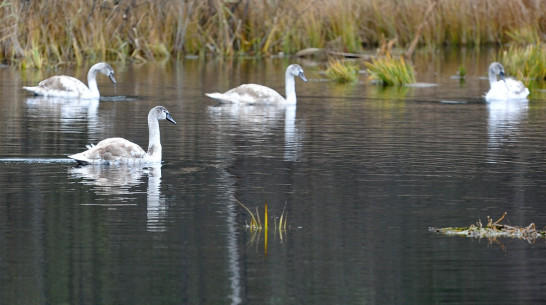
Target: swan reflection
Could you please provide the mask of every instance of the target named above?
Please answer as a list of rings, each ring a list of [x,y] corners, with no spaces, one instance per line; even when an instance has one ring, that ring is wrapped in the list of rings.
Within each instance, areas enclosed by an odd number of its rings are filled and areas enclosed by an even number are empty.
[[[519,125],[526,120],[528,113],[528,100],[495,100],[487,103],[488,111],[488,149],[491,159],[490,161],[495,162],[496,157],[494,156],[498,150],[502,148],[507,143],[511,143],[516,142],[519,132]]]
[[[248,105],[228,104],[222,104],[209,107],[209,113],[212,120],[218,127],[219,134],[223,135],[243,134],[247,136],[253,141],[262,141],[264,135],[270,135],[274,133],[275,129],[283,128],[284,132],[284,159],[287,161],[295,161],[301,153],[304,135],[296,123],[296,105]],[[281,123],[284,118],[284,126],[282,127]]]
[[[56,120],[60,122],[61,126],[61,131],[70,131],[75,128],[75,122],[86,122],[86,126],[88,130],[96,130],[101,129],[98,117],[99,99],[77,100],[79,99],[67,99],[51,97],[31,97],[26,99],[26,104],[28,108],[29,115],[35,117],[46,118],[49,120]]]
[[[148,231],[165,231],[165,220],[167,216],[167,210],[164,196],[161,195],[161,164],[152,164],[144,166],[108,165],[100,166],[85,166],[70,168],[69,171],[73,178],[81,179],[82,184],[92,186],[91,190],[96,194],[100,196],[107,196],[110,204],[96,204],[106,206],[110,205],[112,201],[119,201],[125,204],[135,200],[134,196],[142,192],[137,188],[145,183],[144,177],[148,176],[147,183],[147,225]]]

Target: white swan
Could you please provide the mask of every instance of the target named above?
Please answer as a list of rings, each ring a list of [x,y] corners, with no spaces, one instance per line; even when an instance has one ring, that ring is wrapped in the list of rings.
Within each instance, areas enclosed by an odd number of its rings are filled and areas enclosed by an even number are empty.
[[[67,157],[74,159],[80,164],[133,164],[160,163],[162,158],[162,148],[160,140],[159,120],[167,119],[176,125],[168,110],[162,106],[156,106],[150,110],[148,115],[149,137],[149,144],[147,153],[140,146],[123,138],[109,138],[101,141],[96,145],[88,145],[86,151],[76,154]]]
[[[305,82],[307,82],[304,72],[301,66],[296,64],[293,64],[287,67],[285,75],[285,87],[286,99],[274,90],[266,86],[255,84],[243,84],[224,93],[206,93],[206,95],[222,103],[253,104],[296,104],[295,80],[295,76],[300,77]]]
[[[486,100],[512,100],[525,99],[529,95],[529,91],[522,82],[511,78],[505,78],[504,68],[501,64],[497,62],[493,62],[489,67],[489,80],[491,88],[490,89],[485,96]],[[497,80],[497,76],[498,74],[501,80]]]
[[[79,80],[73,77],[63,75],[51,77],[40,82],[38,86],[30,87],[22,87],[36,95],[50,97],[75,98],[84,99],[96,99],[100,97],[100,94],[97,86],[96,75],[99,72],[109,77],[112,82],[116,84],[113,67],[106,63],[102,62],[96,64],[91,67],[87,75],[88,86]]]

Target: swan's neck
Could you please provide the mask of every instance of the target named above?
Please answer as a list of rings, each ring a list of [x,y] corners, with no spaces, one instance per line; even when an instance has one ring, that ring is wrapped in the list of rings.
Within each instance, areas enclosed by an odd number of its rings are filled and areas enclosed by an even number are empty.
[[[97,72],[96,70],[92,68],[88,73],[87,78],[89,90],[91,91],[92,95],[96,96],[100,96],[96,80],[96,76]]]
[[[287,104],[296,104],[295,80],[294,76],[287,71],[285,77],[285,86],[286,100]]]
[[[491,86],[495,83],[497,82],[497,76],[493,71],[489,70],[489,78],[490,86]]]
[[[161,159],[162,151],[160,140],[160,135],[159,124],[158,119],[150,115],[148,116],[149,134],[149,139],[148,154],[154,159]]]

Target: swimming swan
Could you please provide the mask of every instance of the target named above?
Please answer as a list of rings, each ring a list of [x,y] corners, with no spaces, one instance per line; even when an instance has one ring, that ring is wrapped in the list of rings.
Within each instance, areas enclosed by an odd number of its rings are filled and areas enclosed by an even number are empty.
[[[38,86],[30,87],[22,87],[36,95],[50,97],[77,98],[82,99],[96,99],[100,97],[100,94],[97,86],[96,75],[99,72],[109,77],[113,84],[116,84],[113,67],[106,63],[102,62],[96,64],[91,67],[87,75],[88,86],[79,80],[73,77],[63,75],[51,77],[40,82]]]
[[[160,140],[159,120],[168,120],[176,125],[168,110],[162,106],[156,106],[150,110],[148,115],[149,137],[149,144],[147,153],[140,146],[123,138],[109,138],[101,141],[96,145],[88,145],[86,151],[76,154],[67,157],[74,159],[80,164],[129,164],[160,163],[162,158],[162,148]]]
[[[243,84],[224,93],[206,93],[206,95],[222,103],[255,104],[296,104],[295,80],[295,76],[300,77],[305,82],[307,82],[304,72],[301,66],[297,64],[293,64],[287,67],[285,75],[285,87],[286,99],[274,90],[268,87],[256,84]]]
[[[525,99],[529,95],[529,91],[522,82],[511,78],[505,78],[504,75],[505,75],[504,68],[501,64],[497,62],[493,62],[489,67],[489,80],[491,88],[490,89],[485,96],[486,100],[498,100]],[[497,75],[499,75],[501,80],[497,80]]]

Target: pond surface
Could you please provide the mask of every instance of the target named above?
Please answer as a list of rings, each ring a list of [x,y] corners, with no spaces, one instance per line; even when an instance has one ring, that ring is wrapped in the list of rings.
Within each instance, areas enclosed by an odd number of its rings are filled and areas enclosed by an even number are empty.
[[[87,70],[33,71],[0,70],[0,304],[540,304],[546,300],[546,242],[502,239],[492,241],[439,235],[428,231],[428,227],[465,226],[509,213],[504,224],[546,227],[546,93],[533,89],[529,101],[486,103],[482,97],[490,86],[485,76],[492,52],[419,55],[415,61],[418,81],[436,85],[385,89],[363,84],[340,84],[324,81],[318,63],[295,59],[243,60],[228,62],[186,60],[178,64],[114,65],[118,85],[114,88],[107,78],[99,75],[100,102],[84,102],[34,98],[20,88],[61,72],[84,80]],[[85,145],[119,135],[147,148],[147,113],[156,104],[167,107],[178,125],[160,121],[164,160],[161,166],[136,167],[112,166],[77,167],[65,156],[85,150]],[[266,84],[284,94],[284,68],[293,61],[302,64],[309,82],[296,81],[297,107],[219,106],[203,93],[223,91],[246,82]],[[238,201],[262,217],[267,203],[270,229],[256,234],[244,227],[251,219]],[[464,82],[452,77],[462,64],[468,73]],[[288,228],[279,232],[273,225],[284,214]]]

